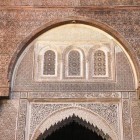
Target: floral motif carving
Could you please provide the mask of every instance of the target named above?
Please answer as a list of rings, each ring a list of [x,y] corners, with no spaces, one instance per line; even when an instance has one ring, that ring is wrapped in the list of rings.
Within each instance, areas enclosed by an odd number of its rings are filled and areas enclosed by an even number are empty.
[[[77,105],[88,109],[98,114],[104,118],[105,118],[106,122],[107,120],[109,124],[115,129],[116,133],[118,133],[119,136],[119,128],[118,124],[119,126],[118,113],[118,105],[116,104],[97,104],[89,103],[87,104],[77,104]]]
[[[74,103],[76,104],[70,103],[64,103],[66,104],[60,103],[62,104],[57,103],[49,104],[48,104],[35,103],[31,104],[31,120],[30,129],[30,133],[31,135],[37,126],[39,124],[48,116],[53,113],[54,113],[59,110],[62,109],[75,106],[75,107],[84,108],[89,110],[94,113],[96,113],[100,116],[104,118],[112,127],[116,132],[119,136],[119,130],[118,126],[119,122],[118,115],[118,105],[116,104],[109,104],[87,103]]]

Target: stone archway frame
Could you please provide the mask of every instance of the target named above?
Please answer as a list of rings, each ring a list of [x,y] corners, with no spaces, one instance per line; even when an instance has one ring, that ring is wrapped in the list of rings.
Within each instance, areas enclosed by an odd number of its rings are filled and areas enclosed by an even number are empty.
[[[62,109],[53,113],[46,118],[41,122],[33,133],[31,139],[29,140],[35,140],[41,135],[55,125],[56,125],[60,122],[73,116],[74,114],[77,118],[78,117],[84,121],[85,121],[91,125],[89,126],[93,126],[98,128],[98,130],[99,130],[104,133],[104,134],[109,136],[108,139],[109,140],[119,140],[118,136],[117,135],[111,127],[102,117],[97,114],[83,108],[74,107],[70,107],[68,108]]]
[[[140,79],[140,75],[139,71],[140,67],[138,61],[132,48],[129,44],[125,39],[124,37],[119,34],[121,33],[119,33],[111,27],[105,24],[100,22],[93,19],[91,19],[80,17],[71,17],[63,19],[58,19],[47,23],[33,32],[27,37],[23,40],[15,52],[12,58],[8,68],[8,74],[7,76],[9,83],[10,86],[12,82],[12,74],[13,76],[15,66],[19,58],[28,45],[39,36],[44,33],[53,28],[55,28],[59,26],[72,23],[77,24],[83,24],[95,27],[107,33],[114,38],[117,44],[123,49],[129,60],[131,64],[133,71],[135,79],[135,88],[138,89]]]

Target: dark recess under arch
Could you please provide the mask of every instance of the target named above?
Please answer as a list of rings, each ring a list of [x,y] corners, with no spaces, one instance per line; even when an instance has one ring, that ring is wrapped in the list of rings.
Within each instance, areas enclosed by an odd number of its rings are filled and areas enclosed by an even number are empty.
[[[58,139],[64,140],[62,139],[70,140],[93,140],[91,139],[100,140],[111,140],[111,138],[101,130],[100,130],[96,127],[78,117],[74,115],[70,117],[65,119],[60,122],[59,122],[53,126],[52,126],[37,138],[37,140],[60,140]],[[81,134],[80,136],[79,135],[79,130]],[[79,138],[80,139],[76,138],[77,137],[79,137]],[[84,138],[87,137],[86,139]],[[72,138],[73,135],[73,139]]]

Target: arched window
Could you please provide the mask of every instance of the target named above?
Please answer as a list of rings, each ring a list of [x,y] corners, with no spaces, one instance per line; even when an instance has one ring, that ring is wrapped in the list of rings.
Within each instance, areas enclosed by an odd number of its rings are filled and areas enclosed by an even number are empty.
[[[44,65],[43,74],[46,75],[55,75],[55,66],[56,56],[54,51],[50,50],[49,50],[45,52],[44,57]]]
[[[99,50],[97,50],[94,54],[94,60],[93,71],[93,75],[96,75],[94,76],[99,75],[106,75],[106,60],[105,53],[103,51]]]
[[[81,70],[80,72],[81,66],[80,58],[80,54],[77,50],[74,50],[70,51],[70,52],[68,56],[68,76],[80,76],[81,74]]]

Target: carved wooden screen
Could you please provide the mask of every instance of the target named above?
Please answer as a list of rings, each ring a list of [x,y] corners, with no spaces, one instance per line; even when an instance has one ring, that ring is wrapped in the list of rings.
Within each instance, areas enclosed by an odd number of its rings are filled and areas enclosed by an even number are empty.
[[[97,76],[98,75],[106,75],[106,62],[105,53],[103,51],[99,50],[95,52],[94,55],[94,60],[93,71],[93,75]]]
[[[56,56],[54,51],[50,50],[49,50],[45,52],[44,57],[44,65],[43,74],[46,75],[55,75],[55,64]]]
[[[81,72],[80,74],[81,65],[80,58],[80,53],[78,51],[74,50],[73,50],[69,53],[68,58],[68,75],[71,76],[80,76]]]

